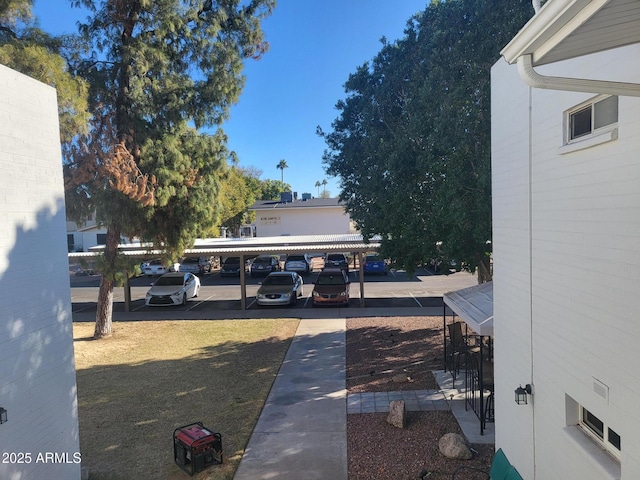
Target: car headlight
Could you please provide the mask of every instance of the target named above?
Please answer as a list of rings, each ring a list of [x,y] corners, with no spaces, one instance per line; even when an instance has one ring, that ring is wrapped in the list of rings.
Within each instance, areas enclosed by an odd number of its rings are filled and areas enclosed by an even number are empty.
[[[342,297],[346,296],[346,291],[342,291],[340,294],[341,298]]]
[[[265,297],[265,295],[263,294],[258,294],[257,297],[259,299],[264,299]]]
[[[318,297],[320,296],[318,292],[314,291],[312,293],[314,297]]]
[[[292,293],[290,292],[286,292],[288,293],[284,293],[282,296],[286,298],[287,298],[291,297]]]

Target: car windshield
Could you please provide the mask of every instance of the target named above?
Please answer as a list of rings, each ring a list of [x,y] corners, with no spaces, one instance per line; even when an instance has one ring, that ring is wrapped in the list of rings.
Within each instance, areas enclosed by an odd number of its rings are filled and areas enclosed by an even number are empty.
[[[182,263],[198,263],[199,261],[199,259],[195,258],[185,258]]]
[[[162,277],[161,277],[156,281],[154,285],[157,286],[179,286],[183,285],[183,277],[181,276],[164,276]]]
[[[269,264],[271,263],[271,259],[267,257],[259,257],[254,260],[254,264]]]
[[[300,255],[291,255],[287,257],[287,261],[289,262],[292,261],[305,261],[305,260],[304,256]]]
[[[225,260],[224,265],[237,264],[241,263],[239,257],[230,257]]]
[[[161,260],[157,259],[159,260],[153,260],[149,262],[149,265],[162,265],[162,264]]]
[[[338,255],[333,255],[331,254],[326,258],[330,261],[345,261],[345,257],[344,256],[340,254]]]
[[[377,256],[375,255],[367,255],[366,260],[368,262],[377,262],[382,260]]]
[[[345,283],[344,277],[341,275],[324,275],[320,274],[316,281],[316,284],[321,285],[344,285]]]
[[[293,277],[289,275],[278,275],[276,276],[269,276],[264,280],[263,285],[293,285]]]

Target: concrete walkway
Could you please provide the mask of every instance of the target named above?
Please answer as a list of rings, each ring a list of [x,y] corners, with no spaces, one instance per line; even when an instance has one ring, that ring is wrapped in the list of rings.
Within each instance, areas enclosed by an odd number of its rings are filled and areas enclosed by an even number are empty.
[[[474,413],[465,407],[464,392],[452,384],[450,374],[434,371],[440,389],[347,394],[346,389],[346,320],[342,318],[328,319],[302,319],[278,374],[233,480],[276,479],[301,480],[318,479],[347,480],[347,449],[346,426],[347,414],[388,412],[390,400],[404,400],[407,411],[451,410],[469,442],[494,444],[494,424],[488,424],[484,435],[480,435],[480,423]],[[458,381],[457,386],[461,386],[464,382]]]
[[[346,344],[345,319],[328,319],[301,320],[298,329],[276,378],[234,478],[236,480],[273,479],[289,479],[293,480],[322,479],[347,480],[346,407],[346,385],[345,364]]]

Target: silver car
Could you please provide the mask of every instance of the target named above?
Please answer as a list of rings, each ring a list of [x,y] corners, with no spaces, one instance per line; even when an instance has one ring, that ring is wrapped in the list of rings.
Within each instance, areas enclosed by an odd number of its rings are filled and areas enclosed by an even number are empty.
[[[192,298],[197,297],[200,287],[200,279],[191,273],[178,273],[168,273],[161,276],[153,284],[146,294],[145,303],[148,306],[186,305],[187,301]]]
[[[303,296],[303,280],[301,276],[295,272],[274,272],[269,274],[261,284],[256,295],[256,300],[259,305],[295,305],[298,297]]]
[[[285,263],[285,271],[293,271],[300,274],[307,274],[313,272],[312,259],[306,254],[292,254],[287,256]]]

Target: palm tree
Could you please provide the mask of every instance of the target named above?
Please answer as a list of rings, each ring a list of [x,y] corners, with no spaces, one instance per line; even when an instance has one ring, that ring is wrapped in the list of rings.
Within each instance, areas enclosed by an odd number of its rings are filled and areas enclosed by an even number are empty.
[[[281,182],[283,182],[283,173],[285,168],[289,168],[288,167],[286,160],[282,159],[281,159],[279,163],[277,164],[277,168],[281,170]]]
[[[323,196],[327,195],[326,194],[326,186],[328,183],[326,179],[322,179],[324,180],[320,183],[323,185]]]
[[[316,180],[315,185],[318,189],[318,197],[320,197],[320,192],[319,190],[321,185],[322,185],[320,181],[317,181]]]

